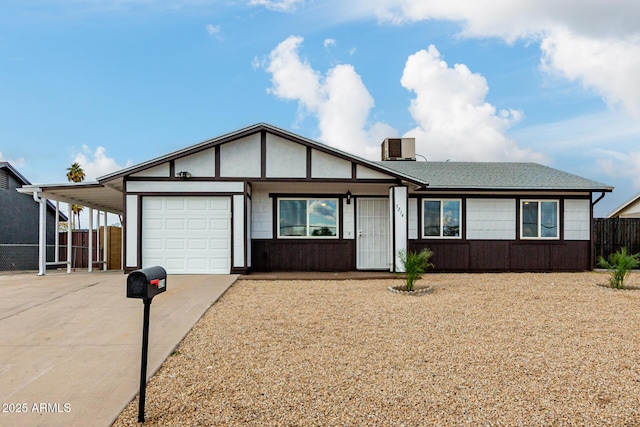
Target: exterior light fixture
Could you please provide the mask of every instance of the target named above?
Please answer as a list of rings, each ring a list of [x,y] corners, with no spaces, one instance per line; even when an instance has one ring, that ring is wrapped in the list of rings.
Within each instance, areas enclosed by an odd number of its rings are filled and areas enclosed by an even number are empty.
[[[176,174],[176,177],[183,179],[186,179],[191,178],[192,175],[187,171],[181,171]]]
[[[347,204],[351,204],[352,195],[350,191],[348,190],[346,194],[346,200]]]

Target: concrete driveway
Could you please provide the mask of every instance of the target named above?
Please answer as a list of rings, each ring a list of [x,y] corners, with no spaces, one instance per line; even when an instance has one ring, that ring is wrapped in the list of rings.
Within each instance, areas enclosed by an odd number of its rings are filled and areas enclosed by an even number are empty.
[[[76,273],[70,274],[52,273],[42,277],[31,274],[0,275],[0,426],[71,426],[109,426],[139,390],[143,311],[143,300],[126,298],[126,276],[121,272]],[[149,379],[202,315],[235,281],[238,276],[168,276],[167,291],[155,297],[151,305],[148,368]]]

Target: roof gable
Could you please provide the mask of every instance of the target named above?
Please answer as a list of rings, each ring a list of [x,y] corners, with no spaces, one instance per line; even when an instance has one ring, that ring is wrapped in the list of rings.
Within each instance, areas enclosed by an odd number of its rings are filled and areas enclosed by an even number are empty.
[[[320,143],[266,124],[261,123],[227,134],[121,170],[98,178],[98,182],[111,186],[124,177],[173,179],[182,172],[193,178],[216,178],[231,179],[236,178],[257,179],[351,179],[355,177],[359,179],[399,181],[403,180],[422,187],[425,183],[412,177]]]

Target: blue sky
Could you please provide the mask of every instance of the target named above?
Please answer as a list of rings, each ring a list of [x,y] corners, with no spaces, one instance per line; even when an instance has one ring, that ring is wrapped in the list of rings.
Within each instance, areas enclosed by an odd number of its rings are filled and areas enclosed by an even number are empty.
[[[486,161],[535,161],[617,187],[596,206],[596,216],[602,216],[640,191],[640,25],[640,4],[635,0],[608,2],[569,0],[474,1],[386,0],[279,0],[217,1],[212,0],[4,0],[0,5],[0,161],[9,161],[33,183],[65,182],[65,169],[74,161],[80,161],[90,179],[258,122],[266,122],[375,161],[383,137],[416,136],[418,153],[431,160]]]

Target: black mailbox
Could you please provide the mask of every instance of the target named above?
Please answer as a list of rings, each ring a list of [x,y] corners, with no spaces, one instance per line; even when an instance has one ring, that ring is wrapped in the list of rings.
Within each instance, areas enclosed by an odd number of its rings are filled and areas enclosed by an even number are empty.
[[[164,268],[160,266],[154,266],[133,271],[128,275],[127,282],[127,298],[138,298],[147,300],[151,300],[156,295],[166,291],[166,272]]]

